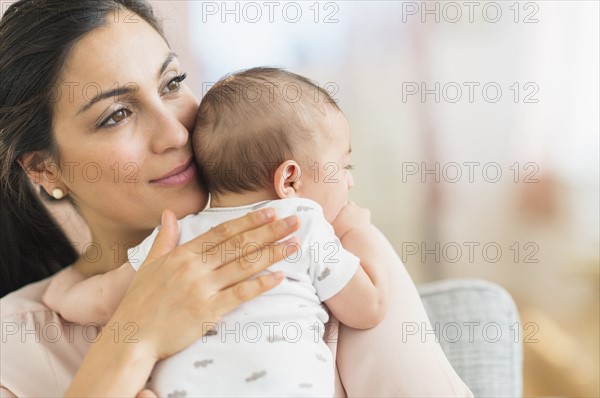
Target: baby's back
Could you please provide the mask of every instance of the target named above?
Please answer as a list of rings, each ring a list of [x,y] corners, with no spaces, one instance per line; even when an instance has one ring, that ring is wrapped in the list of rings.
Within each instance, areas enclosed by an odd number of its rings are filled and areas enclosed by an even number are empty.
[[[162,396],[332,396],[334,387],[334,367],[331,352],[323,341],[324,325],[328,319],[328,313],[322,302],[341,290],[354,274],[359,263],[357,258],[343,249],[332,228],[325,220],[321,207],[315,201],[299,198],[267,201],[244,206],[208,209],[200,213],[188,216],[179,221],[180,244],[190,240],[217,225],[263,207],[275,207],[279,219],[296,213],[302,225],[294,234],[301,243],[295,252],[290,251],[289,258],[274,264],[264,272],[282,271],[286,277],[278,286],[256,298],[245,303],[222,318],[218,324],[199,325],[206,333],[200,340],[181,352],[157,363],[148,386]],[[272,256],[271,247],[260,248],[256,242],[215,255],[231,260],[247,253],[252,261],[258,261],[261,256]],[[138,250],[142,251],[152,243],[144,241]]]

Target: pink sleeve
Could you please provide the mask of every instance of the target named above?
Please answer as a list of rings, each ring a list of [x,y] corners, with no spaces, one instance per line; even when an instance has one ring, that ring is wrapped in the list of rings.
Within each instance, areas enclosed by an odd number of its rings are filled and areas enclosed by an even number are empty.
[[[38,397],[63,396],[88,349],[91,342],[97,339],[100,329],[94,325],[78,325],[69,323],[42,304],[41,296],[47,287],[51,278],[28,285],[0,299],[0,315],[2,334],[0,341],[0,389],[3,396]]]
[[[403,264],[399,261],[390,268],[390,301],[388,313],[382,322],[374,328],[367,330],[358,330],[341,325],[339,331],[336,363],[343,386],[348,396],[367,396],[390,397],[406,396],[433,397],[473,397],[472,393],[456,373],[448,361],[439,344],[432,339],[410,338],[403,341],[402,336],[403,325],[409,323],[432,329],[418,292]],[[336,387],[336,393],[343,391]]]

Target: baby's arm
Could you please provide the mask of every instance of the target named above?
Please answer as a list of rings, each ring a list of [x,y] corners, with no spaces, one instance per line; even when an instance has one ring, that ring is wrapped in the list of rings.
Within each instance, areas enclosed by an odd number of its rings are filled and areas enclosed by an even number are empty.
[[[53,277],[42,299],[48,307],[58,313],[66,320],[82,324],[89,323],[106,324],[118,306],[135,274],[135,270],[128,262],[114,270],[87,278],[71,266]]]
[[[360,258],[360,266],[350,281],[336,295],[324,301],[328,308],[338,320],[348,326],[359,329],[367,329],[378,325],[383,319],[387,311],[389,291],[389,263],[387,256],[389,249],[389,244],[385,237],[370,223],[370,215],[368,210],[359,208],[354,203],[348,203],[332,224],[336,233],[345,249]]]

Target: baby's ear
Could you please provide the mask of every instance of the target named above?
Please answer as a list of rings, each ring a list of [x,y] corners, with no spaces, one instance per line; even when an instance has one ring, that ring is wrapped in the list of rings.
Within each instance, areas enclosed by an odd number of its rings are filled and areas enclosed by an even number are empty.
[[[297,162],[293,160],[288,160],[279,165],[274,174],[274,186],[277,196],[281,199],[295,197],[299,197],[298,193],[302,171]]]

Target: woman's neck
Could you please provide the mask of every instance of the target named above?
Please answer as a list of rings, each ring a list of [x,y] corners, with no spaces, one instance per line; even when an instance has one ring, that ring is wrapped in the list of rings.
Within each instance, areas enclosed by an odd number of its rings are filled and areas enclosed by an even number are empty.
[[[82,246],[83,250],[82,254],[74,264],[73,267],[87,277],[105,273],[115,269],[128,262],[127,249],[141,243],[142,240],[151,233],[151,230],[134,233],[125,234],[121,233],[97,233],[100,231],[92,231],[92,241]]]

